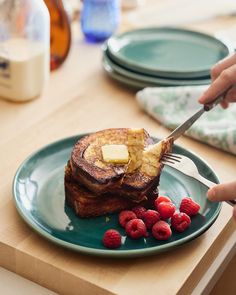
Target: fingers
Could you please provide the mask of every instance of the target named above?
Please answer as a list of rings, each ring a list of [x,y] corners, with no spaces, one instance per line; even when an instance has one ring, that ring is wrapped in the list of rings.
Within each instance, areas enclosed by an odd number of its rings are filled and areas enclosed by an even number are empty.
[[[212,201],[223,201],[232,200],[236,199],[236,181],[234,181],[234,182],[216,185],[210,189],[208,190],[207,195],[208,199]],[[235,220],[236,222],[236,206],[234,206],[233,211],[233,217]]]
[[[229,102],[236,102],[236,86],[233,87],[228,91],[223,100],[220,104],[221,104],[222,108],[227,109],[229,105]]]
[[[225,100],[224,100],[220,103],[223,109],[227,109],[229,105],[229,103]]]
[[[233,55],[222,60],[215,65],[211,70],[211,77],[213,81],[220,75],[222,71],[230,67],[235,64],[236,64],[236,54]]]
[[[198,101],[203,104],[207,103],[213,100],[227,90],[229,87],[234,85],[235,83],[236,85],[236,65],[234,65],[224,70],[221,73],[216,79],[217,80],[213,81],[211,85],[199,99]],[[233,100],[232,100],[230,101],[235,101]]]
[[[222,60],[213,67],[211,71],[212,84],[202,96],[199,100],[199,103],[203,103],[203,104],[207,103],[211,101],[219,95],[221,94],[231,86],[236,83],[236,78],[235,73],[236,75],[236,54]],[[227,94],[225,99],[221,104],[223,108],[227,108],[229,104],[227,103],[229,102],[236,101],[236,98],[235,93],[231,93]],[[234,78],[235,75],[235,80]]]
[[[235,86],[231,88],[227,93],[224,98],[225,101],[228,102],[235,102],[236,100],[236,86]]]
[[[219,184],[215,186],[208,190],[207,194],[207,198],[212,201],[224,201],[236,199],[236,181],[232,182],[223,184]]]

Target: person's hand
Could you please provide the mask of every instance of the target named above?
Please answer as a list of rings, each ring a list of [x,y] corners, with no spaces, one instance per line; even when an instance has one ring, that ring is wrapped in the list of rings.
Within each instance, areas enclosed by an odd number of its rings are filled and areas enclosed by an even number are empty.
[[[212,83],[199,99],[199,103],[205,104],[210,102],[230,88],[230,89],[226,94],[221,104],[222,108],[227,108],[230,102],[236,102],[236,54],[222,60],[211,69],[211,75]],[[236,181],[228,183],[215,185],[215,186],[208,190],[207,194],[207,198],[212,201],[224,201],[236,199]],[[233,216],[236,221],[236,206],[234,205]]]
[[[230,89],[226,94],[222,102],[221,101],[221,105],[224,109],[228,107],[230,102],[236,102],[236,54],[235,54],[225,59],[224,59],[215,65],[211,70],[211,75],[212,83],[209,87],[199,99],[199,103],[204,104],[210,102],[227,90],[229,87]]]
[[[236,199],[236,181],[228,183],[220,184],[214,186],[210,189],[208,190],[207,194],[207,198],[211,201],[223,201],[232,200]],[[234,206],[233,212],[233,216],[236,221],[236,206]]]

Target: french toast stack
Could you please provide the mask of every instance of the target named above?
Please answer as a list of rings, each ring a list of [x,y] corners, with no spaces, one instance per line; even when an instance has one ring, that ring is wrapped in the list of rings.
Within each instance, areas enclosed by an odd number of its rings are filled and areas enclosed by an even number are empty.
[[[152,200],[157,197],[157,189],[161,172],[163,165],[160,161],[163,154],[171,151],[173,142],[172,139],[164,140],[155,145],[152,139],[144,129],[114,128],[100,131],[86,136],[80,139],[74,146],[69,160],[65,168],[65,193],[66,201],[74,210],[79,217],[93,217],[116,212],[139,205],[147,206],[151,206]],[[127,158],[113,156],[117,148],[127,149]],[[112,152],[106,159],[103,147],[108,147]]]

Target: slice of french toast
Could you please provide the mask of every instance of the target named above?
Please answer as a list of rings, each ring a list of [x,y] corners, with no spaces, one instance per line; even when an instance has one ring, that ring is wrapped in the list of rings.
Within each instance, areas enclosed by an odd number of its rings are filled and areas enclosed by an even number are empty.
[[[71,168],[69,162],[65,168],[65,196],[67,204],[73,209],[78,216],[82,218],[93,217],[114,213],[122,210],[126,210],[137,206],[137,202],[131,200],[120,196],[109,193],[97,196],[82,185],[78,182],[75,182],[72,177]],[[138,204],[150,208],[152,208],[154,204],[154,200],[158,194],[158,190],[152,192],[149,196],[143,198],[143,200]]]
[[[160,161],[162,154],[166,152],[170,152],[173,143],[172,139],[164,140],[155,145],[149,134],[143,129],[116,128],[99,131],[84,137],[76,143],[71,153],[70,164],[72,171],[72,178],[74,182],[78,182],[94,193],[98,196],[107,193],[123,196],[136,202],[140,202],[141,200],[158,186],[160,174],[163,166]],[[127,163],[113,163],[105,162],[103,158],[102,149],[103,145],[124,145],[128,147],[129,155],[129,159]]]

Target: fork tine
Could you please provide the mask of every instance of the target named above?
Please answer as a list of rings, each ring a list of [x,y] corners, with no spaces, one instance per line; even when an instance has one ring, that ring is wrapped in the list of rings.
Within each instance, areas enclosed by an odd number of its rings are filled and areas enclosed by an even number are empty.
[[[167,153],[163,155],[162,158],[164,160],[171,160],[175,162],[180,162],[181,161],[181,157],[177,155],[169,153]]]
[[[172,161],[169,159],[164,158],[164,160],[162,157],[161,162],[162,164],[166,164],[170,163],[171,164],[175,164],[176,162],[177,161]]]
[[[171,158],[181,159],[181,155],[172,153],[166,153],[162,156],[172,157]]]

